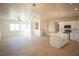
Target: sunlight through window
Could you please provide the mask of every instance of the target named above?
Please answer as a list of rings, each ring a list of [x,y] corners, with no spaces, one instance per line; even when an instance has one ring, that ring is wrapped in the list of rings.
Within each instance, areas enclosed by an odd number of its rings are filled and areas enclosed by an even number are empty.
[[[25,31],[26,29],[26,28],[25,24],[10,24],[10,31]]]

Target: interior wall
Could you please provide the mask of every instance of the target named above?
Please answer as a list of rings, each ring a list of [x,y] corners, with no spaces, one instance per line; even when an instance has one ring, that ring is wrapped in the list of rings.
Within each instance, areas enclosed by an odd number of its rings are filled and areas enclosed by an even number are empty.
[[[41,20],[40,23],[40,27],[41,33],[40,31],[41,35],[48,35],[48,21],[46,20]]]
[[[53,33],[57,32],[58,28],[58,23],[57,22],[53,20],[49,20],[48,25],[48,30],[50,34]]]
[[[78,30],[77,34],[76,38],[77,36],[77,41],[79,41],[79,16],[78,19],[78,23],[77,27],[78,25]]]
[[[30,28],[32,28],[30,27],[30,22],[27,22],[25,21],[25,22],[21,22],[22,24],[26,24],[26,31],[10,31],[10,24],[18,24],[21,23],[19,21],[14,20],[12,21],[12,20],[10,21],[10,20],[3,20],[1,21],[1,37],[14,37],[15,36],[16,37],[16,36],[20,36],[20,35],[27,36],[28,35],[29,36],[31,34]],[[26,22],[26,23],[25,23]]]
[[[50,20],[41,20],[40,28],[41,26],[40,30],[41,28],[41,34],[44,35],[53,34],[51,33],[57,32],[58,29],[58,25],[56,21]]]

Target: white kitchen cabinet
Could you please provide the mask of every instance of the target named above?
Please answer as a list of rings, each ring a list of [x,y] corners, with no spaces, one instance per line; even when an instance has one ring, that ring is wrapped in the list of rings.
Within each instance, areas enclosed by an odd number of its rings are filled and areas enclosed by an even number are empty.
[[[79,39],[78,33],[79,33],[78,29],[79,31],[79,21],[75,20],[77,21],[71,21],[59,22],[59,30],[60,32],[64,32],[64,26],[67,25],[71,25],[71,30],[72,32],[70,34],[70,38],[71,40],[75,40]]]

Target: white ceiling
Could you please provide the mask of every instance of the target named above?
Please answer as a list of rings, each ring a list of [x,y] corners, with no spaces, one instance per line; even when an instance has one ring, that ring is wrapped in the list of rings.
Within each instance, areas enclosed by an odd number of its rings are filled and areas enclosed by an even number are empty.
[[[20,3],[18,4],[17,2],[16,4],[11,4],[10,2],[9,4],[6,3],[6,4],[5,3],[4,4],[0,4],[0,17],[11,17],[12,16],[12,17],[16,17],[19,16],[20,14],[24,14],[24,17],[27,17],[28,16],[29,17],[31,15],[32,12],[36,13],[40,17],[40,19],[43,19],[43,20],[49,20],[54,18],[68,17],[74,15],[74,14],[79,12],[79,10],[74,10],[75,8],[79,8],[79,4],[76,3],[76,4],[69,4],[69,3],[66,3],[64,4],[64,3],[43,3],[41,4],[41,3],[38,4],[38,2],[35,7],[33,7],[32,3],[29,4],[29,3],[26,3],[26,4],[25,3],[23,4],[23,3],[22,4]],[[10,16],[10,15],[12,15]]]

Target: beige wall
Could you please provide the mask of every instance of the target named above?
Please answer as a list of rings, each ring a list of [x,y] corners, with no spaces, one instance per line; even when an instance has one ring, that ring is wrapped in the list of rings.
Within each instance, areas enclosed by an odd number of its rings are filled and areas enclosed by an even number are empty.
[[[41,35],[47,35],[48,33],[48,21],[46,20],[41,20],[40,23],[40,29],[41,33],[40,31]]]
[[[52,20],[41,20],[40,28],[41,26],[40,30],[41,28],[41,34],[47,35],[52,33],[56,32],[57,28],[57,22]]]
[[[48,29],[49,33],[53,33],[57,32],[58,27],[58,23],[56,21],[52,20],[51,19],[48,23]]]
[[[78,28],[77,37],[77,41],[79,41],[79,16],[78,18]]]

